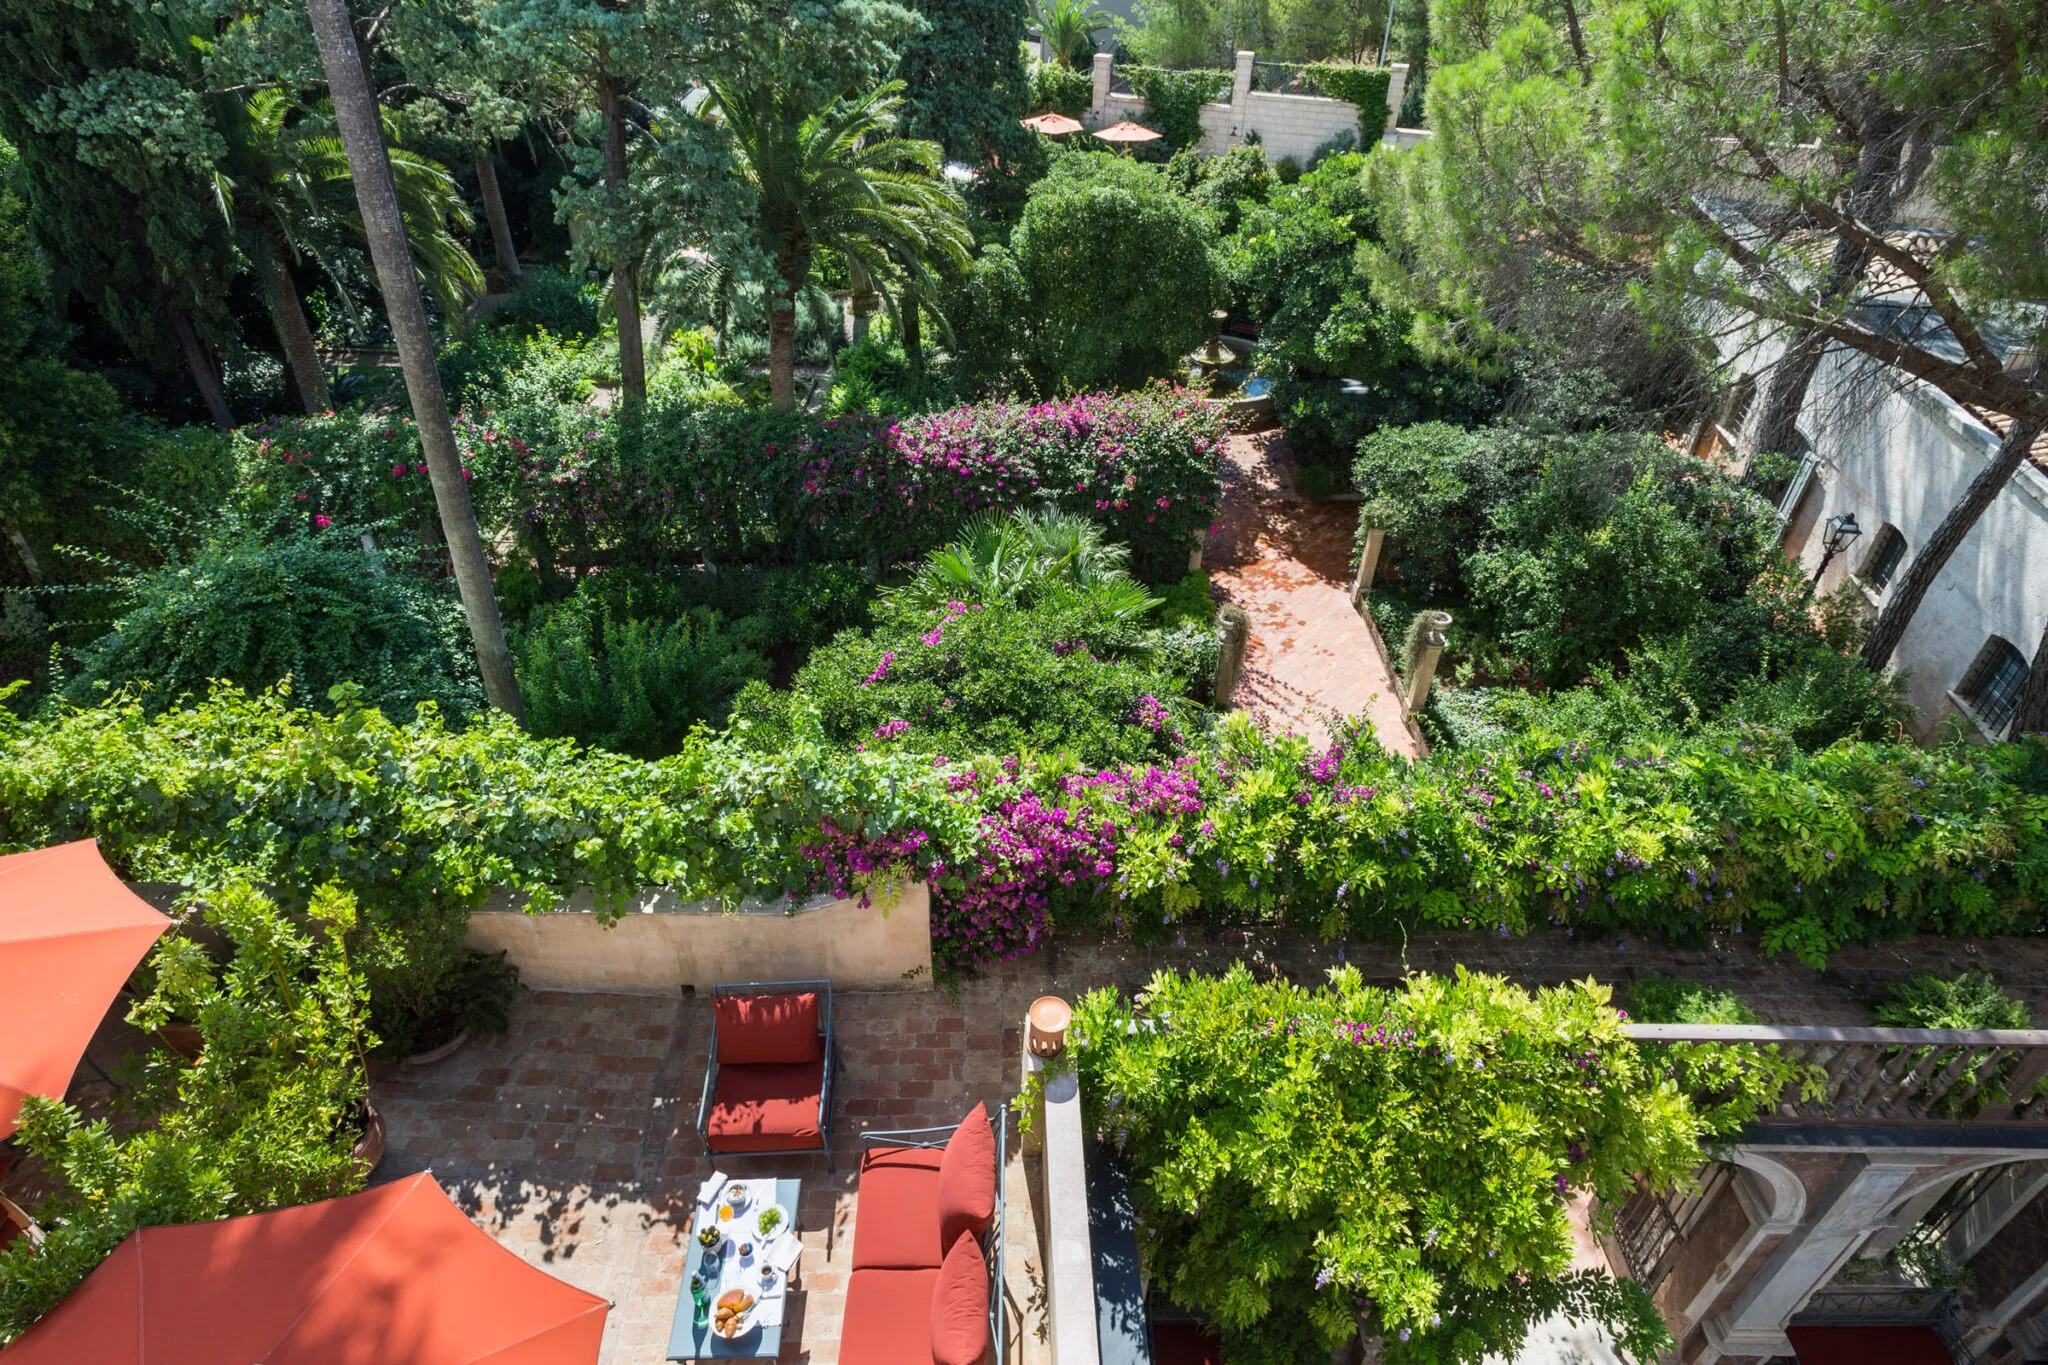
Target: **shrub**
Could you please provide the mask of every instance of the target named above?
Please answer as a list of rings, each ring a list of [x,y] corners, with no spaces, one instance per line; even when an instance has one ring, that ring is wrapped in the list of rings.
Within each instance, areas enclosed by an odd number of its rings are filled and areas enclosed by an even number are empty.
[[[960,758],[1046,751],[1069,753],[1090,767],[1168,755],[1187,724],[1178,681],[1137,649],[1134,630],[1090,612],[1086,603],[1056,600],[1036,605],[974,603],[923,609],[904,604],[888,606],[872,635],[844,637],[818,650],[797,674],[790,696],[771,700],[758,691],[742,701],[740,714],[764,726],[763,738],[772,743],[799,721],[776,718],[815,712],[826,740],[844,746],[897,747]]]
[[[1383,553],[1398,569],[1402,582],[1461,596],[1461,562],[1482,544],[1489,512],[1522,485],[1540,460],[1540,452],[1502,431],[1472,431],[1436,421],[1379,430],[1362,440],[1351,479],[1364,498],[1360,511],[1360,544],[1367,528],[1383,528],[1388,537]]]
[[[1536,486],[1492,511],[1492,529],[1484,546],[1464,560],[1464,576],[1474,602],[1497,623],[1499,639],[1554,684],[1574,682],[1644,638],[1683,633],[1706,606],[1738,599],[1769,560],[1777,528],[1768,505],[1731,485],[1707,466],[1671,451],[1653,436],[1596,434],[1550,439]]]
[[[1054,111],[1077,118],[1088,108],[1093,96],[1092,71],[1083,69],[1071,69],[1054,62],[1033,62],[1029,71],[1031,113]]]
[[[768,661],[736,640],[716,613],[702,607],[689,611],[644,600],[648,594],[613,588],[606,573],[586,582],[592,590],[542,612],[512,639],[513,651],[530,729],[542,737],[570,737],[619,752],[650,758],[673,752],[693,724],[724,724],[733,696],[749,681],[768,677]]]
[[[486,323],[479,329],[525,336],[543,332],[558,337],[597,337],[605,328],[604,287],[558,265],[527,265],[508,294],[492,308]]]
[[[204,922],[233,945],[233,959],[220,971],[195,939],[175,933],[162,939],[151,956],[155,989],[126,1016],[147,1034],[175,1016],[197,1021],[206,1043],[195,1062],[155,1049],[144,1062],[141,1082],[127,1097],[133,1114],[152,1123],[117,1136],[105,1121],[86,1124],[73,1106],[33,1095],[24,1101],[19,1142],[59,1179],[58,1191],[35,1212],[47,1235],[39,1248],[23,1237],[0,1254],[0,1344],[12,1340],[50,1310],[137,1228],[211,1221],[348,1194],[362,1185],[363,1174],[352,1154],[367,1089],[364,1070],[366,992],[344,945],[356,919],[353,900],[329,886],[313,892],[306,920],[284,914],[245,884],[235,883],[207,898]]]
[[[1873,1016],[1879,1026],[1955,1030],[2026,1029],[2031,1027],[2031,1012],[2023,1002],[2011,998],[1987,972],[1965,972],[1951,979],[1924,973],[1892,987],[1888,999],[1874,1007]]]
[[[213,544],[191,560],[136,577],[127,584],[129,603],[110,631],[82,653],[66,691],[74,703],[91,704],[109,691],[131,689],[151,712],[203,695],[220,679],[257,691],[289,678],[294,695],[320,705],[338,684],[355,684],[364,699],[404,719],[425,702],[457,716],[480,710],[483,698],[460,608],[445,591],[331,531],[266,542],[241,537]]]
[[[1219,1328],[1228,1359],[1277,1365],[1325,1361],[1356,1332],[1381,1339],[1382,1357],[1395,1362],[1471,1362],[1515,1353],[1533,1322],[1558,1311],[1604,1323],[1629,1355],[1646,1359],[1671,1346],[1657,1311],[1634,1282],[1571,1269],[1570,1200],[1581,1191],[1618,1203],[1643,1179],[1659,1189],[1686,1179],[1711,1128],[1625,1038],[1605,986],[1583,983],[1533,992],[1460,969],[1454,979],[1413,975],[1397,990],[1366,988],[1354,967],[1335,967],[1325,988],[1259,981],[1240,963],[1217,979],[1162,972],[1131,1002],[1109,988],[1086,995],[1076,1008],[1074,1057],[1090,1128],[1131,1163],[1138,1224],[1151,1283]],[[1749,1066],[1734,1075],[1749,1115],[1774,1091],[1782,1068]]]
[[[1648,1023],[1716,1024],[1756,1024],[1762,1021],[1733,991],[1705,986],[1689,979],[1652,975],[1630,984],[1628,994],[1632,1013],[1637,1020]]]
[[[1179,375],[1185,357],[1206,337],[1206,314],[1223,292],[1210,245],[1214,230],[1202,212],[1173,192],[1159,169],[1111,154],[1068,152],[1055,157],[1047,176],[1033,186],[1009,245],[1026,293],[1024,364],[1041,394],[1100,388],[1134,388],[1153,378]]]

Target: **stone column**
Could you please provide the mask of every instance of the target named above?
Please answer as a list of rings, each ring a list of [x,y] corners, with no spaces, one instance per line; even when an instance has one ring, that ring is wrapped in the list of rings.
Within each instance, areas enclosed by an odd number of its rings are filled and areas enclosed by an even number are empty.
[[[1099,120],[1105,112],[1113,81],[1113,54],[1098,51],[1093,57],[1092,72],[1092,88],[1090,113]]]
[[[1411,714],[1421,709],[1427,704],[1437,665],[1446,642],[1443,632],[1451,625],[1452,619],[1447,613],[1437,612],[1432,614],[1428,629],[1418,640],[1419,657],[1409,659],[1409,675],[1404,711]]]
[[[1785,1240],[1729,1311],[1710,1319],[1705,1328],[1716,1359],[1764,1359],[1793,1353],[1783,1328],[1818,1288],[1826,1284],[1872,1232],[1888,1223],[1887,1212],[1901,1188],[1930,1166],[1941,1164],[1938,1155],[1877,1152],[1848,1156],[1829,1194],[1809,1205],[1808,1216]]]
[[[1385,131],[1390,131],[1398,125],[1398,113],[1405,97],[1405,89],[1410,69],[1409,63],[1394,63],[1390,65],[1391,78],[1388,91],[1388,112]]]
[[[1255,58],[1255,51],[1240,50],[1236,52],[1235,71],[1229,99],[1231,111],[1231,126],[1230,137],[1232,144],[1236,145],[1242,141],[1245,123],[1248,96],[1251,88]]]

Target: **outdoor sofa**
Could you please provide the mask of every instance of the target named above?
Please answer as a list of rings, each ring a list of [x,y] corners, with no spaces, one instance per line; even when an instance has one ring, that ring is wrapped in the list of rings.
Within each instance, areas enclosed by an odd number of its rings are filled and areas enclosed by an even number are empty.
[[[838,1360],[847,1365],[1003,1365],[1002,1296],[1005,1136],[1005,1111],[999,1103],[993,1124],[986,1105],[978,1103],[957,1127],[864,1133],[855,1233]]]

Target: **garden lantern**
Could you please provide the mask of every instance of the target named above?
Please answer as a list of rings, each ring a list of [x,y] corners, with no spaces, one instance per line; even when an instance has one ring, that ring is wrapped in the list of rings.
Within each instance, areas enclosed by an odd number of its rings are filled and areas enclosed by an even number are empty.
[[[1807,590],[1808,597],[1813,594],[1832,560],[1862,533],[1853,513],[1843,513],[1827,520],[1823,543],[1823,554],[1815,575]]]

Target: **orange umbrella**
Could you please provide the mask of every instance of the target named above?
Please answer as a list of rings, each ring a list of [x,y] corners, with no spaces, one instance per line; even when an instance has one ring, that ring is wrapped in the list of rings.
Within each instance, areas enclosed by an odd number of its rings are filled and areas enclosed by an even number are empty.
[[[1141,143],[1160,139],[1163,134],[1127,120],[1094,132],[1095,138],[1114,143]]]
[[[1050,112],[1020,120],[1022,126],[1049,136],[1061,136],[1081,130],[1084,126],[1081,122],[1057,112]]]
[[[170,921],[124,886],[104,862],[93,839],[0,858],[0,1139],[16,1131],[21,1101],[30,1093],[61,1099],[90,1040],[122,985]]]
[[[426,1173],[343,1198],[211,1223],[143,1228],[133,1233],[65,1300],[0,1355],[7,1365],[501,1365],[594,1365],[609,1304],[526,1263],[471,1223]]]

